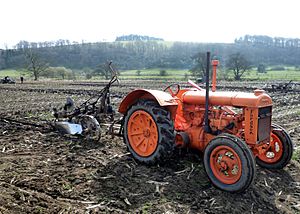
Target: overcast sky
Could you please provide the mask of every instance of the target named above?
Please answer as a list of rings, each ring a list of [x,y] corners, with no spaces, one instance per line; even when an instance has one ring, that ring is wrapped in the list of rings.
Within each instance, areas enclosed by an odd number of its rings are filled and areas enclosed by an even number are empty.
[[[113,41],[116,36],[131,34],[149,35],[162,38],[169,41],[219,42],[233,42],[235,38],[248,34],[253,35],[264,35],[300,38],[299,22],[300,18],[300,2],[295,0],[198,0],[75,0],[0,0],[0,48],[6,44],[10,46],[21,40],[26,40],[32,42],[62,39],[68,39],[72,41]]]

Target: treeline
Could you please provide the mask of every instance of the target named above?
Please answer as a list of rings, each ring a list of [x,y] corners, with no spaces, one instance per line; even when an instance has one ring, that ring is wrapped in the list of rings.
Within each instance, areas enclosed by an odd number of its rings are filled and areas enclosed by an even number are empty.
[[[258,35],[252,35],[254,36],[248,35],[243,36],[245,37],[240,37],[239,39],[235,39],[235,43],[238,44],[250,45],[255,46],[273,47],[288,48],[300,48],[300,39],[296,38],[291,38],[275,37],[273,38],[268,36]]]
[[[165,41],[161,38],[159,38],[147,36],[138,35],[134,34],[129,34],[131,35],[126,35],[120,36],[115,39],[115,41]]]
[[[71,42],[70,40],[58,39],[60,40],[53,41],[35,42],[30,42],[23,40],[22,40],[15,45],[14,48],[14,49],[18,49],[41,48],[57,47],[73,45],[78,45],[79,43],[75,41],[73,41]],[[85,43],[84,42],[83,40],[81,44]]]
[[[18,68],[26,66],[26,59],[24,56],[28,50],[35,52],[41,59],[46,60],[49,66],[57,67],[61,66],[72,69],[96,68],[100,64],[112,60],[120,70],[125,69],[165,68],[176,69],[191,69],[194,65],[193,56],[200,52],[210,51],[213,57],[218,58],[224,67],[232,54],[239,53],[249,60],[253,66],[257,66],[261,64],[267,65],[281,65],[300,66],[300,50],[299,43],[294,42],[292,47],[288,39],[281,40],[281,44],[285,45],[277,45],[275,38],[270,39],[263,36],[247,36],[235,40],[235,43],[229,44],[173,42],[175,43],[156,41],[145,41],[109,42],[87,43],[74,43],[67,40],[60,40],[53,42],[32,43],[24,41],[19,42],[14,49],[6,50],[0,50],[0,69],[11,68]]]

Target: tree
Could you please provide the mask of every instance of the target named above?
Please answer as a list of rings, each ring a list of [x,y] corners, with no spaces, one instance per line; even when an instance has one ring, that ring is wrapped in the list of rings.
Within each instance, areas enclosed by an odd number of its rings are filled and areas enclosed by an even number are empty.
[[[159,38],[147,36],[132,34],[128,35],[125,35],[119,36],[114,40],[117,41],[165,41],[161,38]]]
[[[83,72],[85,75],[86,79],[91,79],[93,76],[94,71],[91,69],[87,67],[85,67],[84,69],[83,67]]]
[[[107,81],[111,76],[111,72],[108,68],[106,64],[101,64],[97,66],[93,73],[93,74],[97,75],[104,76]]]
[[[0,70],[4,68],[5,68],[4,62],[4,58],[3,60],[2,55],[4,55],[4,50],[3,52],[0,48]]]
[[[165,70],[160,70],[159,73],[160,76],[167,76],[167,71]]]
[[[62,78],[64,80],[65,78],[70,79],[72,79],[72,75],[73,73],[71,69],[68,69],[64,67],[56,67],[56,71],[58,76]]]
[[[184,75],[184,76],[183,80],[186,81],[188,80],[189,76],[186,72]]]
[[[42,76],[48,78],[57,78],[68,79],[72,79],[73,77],[73,71],[64,67],[48,67],[47,69],[39,74],[39,76]]]
[[[200,52],[193,56],[192,55],[192,59],[194,62],[194,67],[190,69],[192,76],[199,78],[202,78],[203,81],[205,79],[206,69],[206,53],[202,52]]]
[[[105,65],[101,64],[97,66],[93,73],[93,74],[97,75],[104,76],[104,77],[107,81],[109,78],[109,72],[108,72],[106,68],[105,70]]]
[[[117,75],[120,75],[120,72],[116,69],[114,64],[109,66],[109,65],[108,61],[107,63],[99,64],[94,71],[93,74],[97,75],[104,76],[106,80],[110,79],[112,75],[112,72],[110,67],[112,67],[113,71],[116,72]]]
[[[38,80],[39,77],[41,73],[46,71],[48,69],[49,65],[49,64],[42,60],[37,53],[34,52],[30,49],[25,52],[25,56],[27,61],[27,70],[31,72],[32,72],[35,81]]]
[[[247,59],[257,66],[261,63],[272,66],[276,65],[293,66],[300,65],[300,39],[293,39],[277,37],[257,36],[246,35],[246,36],[236,39],[234,44],[199,43],[175,42],[171,44],[163,42],[149,40],[140,40],[128,42],[114,42],[110,43],[106,42],[88,43],[83,44],[76,42],[63,40],[59,40],[50,42],[34,42],[20,41],[13,49],[1,50],[2,56],[0,62],[2,68],[12,68],[14,69],[24,67],[25,61],[24,52],[30,49],[49,61],[53,67],[62,66],[72,69],[81,70],[85,67],[89,67],[94,69],[97,65],[109,60],[118,62],[118,68],[122,70],[139,70],[147,68],[152,69],[191,69],[191,74],[198,77],[204,76],[201,67],[206,67],[206,61],[201,59],[200,55],[204,55],[203,53],[197,54],[196,53],[210,50],[213,56],[217,56],[221,62],[227,61],[230,55],[238,52],[247,57]]]
[[[227,67],[228,69],[233,71],[234,75],[234,79],[236,80],[240,80],[244,73],[250,69],[251,68],[251,64],[243,55],[239,53],[235,53],[235,54],[230,55],[227,65]]]
[[[257,68],[257,72],[260,73],[266,73],[266,68],[264,64],[259,64]]]

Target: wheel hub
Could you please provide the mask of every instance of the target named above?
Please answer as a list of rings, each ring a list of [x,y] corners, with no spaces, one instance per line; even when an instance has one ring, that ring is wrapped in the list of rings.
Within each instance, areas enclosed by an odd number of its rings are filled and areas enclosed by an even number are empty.
[[[222,161],[220,164],[220,165],[223,170],[227,170],[228,167],[226,163]]]
[[[283,153],[283,144],[280,139],[276,134],[272,133],[271,133],[269,146],[268,147],[265,151],[265,152],[259,155],[258,158],[263,161],[267,163],[275,163],[282,157]]]
[[[127,134],[130,145],[133,150],[139,155],[143,157],[146,157],[152,155],[155,151],[158,145],[158,133],[157,126],[151,115],[147,112],[142,110],[136,110],[130,117],[128,121],[127,128],[128,126]]]
[[[144,137],[149,138],[150,136],[150,129],[148,128],[143,131]]]
[[[220,146],[215,148],[212,152],[210,160],[211,166],[211,168],[214,174],[218,179],[224,183],[228,184],[232,184],[236,182],[240,179],[241,175],[241,171],[242,167],[240,158],[239,157],[235,151],[231,148],[227,146]]]

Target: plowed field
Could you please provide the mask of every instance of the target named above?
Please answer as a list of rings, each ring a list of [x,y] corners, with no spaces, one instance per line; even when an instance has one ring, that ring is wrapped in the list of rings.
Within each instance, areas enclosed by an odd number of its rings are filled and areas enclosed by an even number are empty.
[[[0,85],[0,213],[153,213],[300,213],[300,93],[296,91],[284,92],[269,92],[274,102],[273,111],[273,122],[281,125],[290,133],[295,147],[296,154],[290,164],[282,170],[272,171],[257,167],[257,174],[254,184],[243,194],[232,194],[221,191],[212,186],[206,175],[200,153],[192,151],[176,151],[171,159],[166,164],[151,166],[147,166],[137,163],[127,151],[122,139],[103,134],[100,142],[87,142],[82,137],[62,135],[45,125],[47,121],[52,120],[51,109],[65,102],[66,97],[70,96],[79,104],[103,87],[104,83],[76,82],[29,82],[22,85]],[[128,81],[112,88],[112,101],[116,110],[122,98],[130,91],[138,87],[157,89],[162,89],[168,84],[164,82],[138,81],[133,82]],[[263,87],[262,83],[240,83],[239,87],[245,84],[245,91],[250,90],[248,86],[254,87]],[[226,85],[232,86],[232,83],[222,83],[226,91]]]

